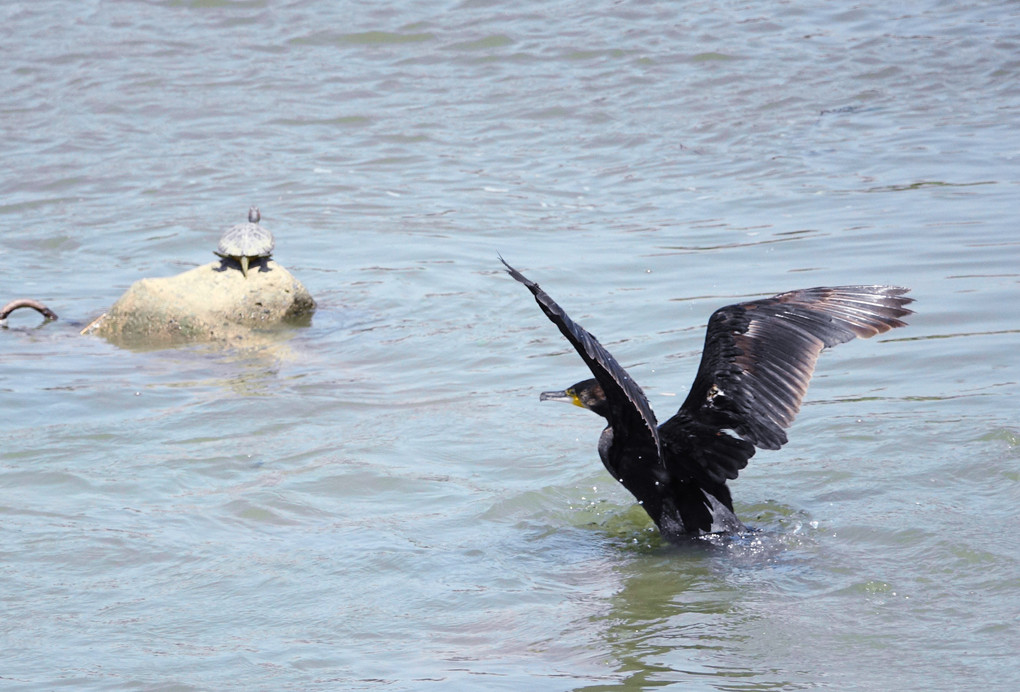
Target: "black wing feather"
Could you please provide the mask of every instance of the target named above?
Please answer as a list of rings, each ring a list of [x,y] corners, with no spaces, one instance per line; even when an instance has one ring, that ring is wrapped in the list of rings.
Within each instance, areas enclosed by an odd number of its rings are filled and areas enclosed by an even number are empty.
[[[619,449],[631,445],[654,449],[660,461],[661,451],[656,418],[641,388],[594,336],[573,321],[557,303],[534,282],[528,279],[500,257],[510,275],[528,288],[547,317],[555,324],[566,339],[572,344],[602,388],[610,407],[609,423],[614,433],[613,445]]]
[[[786,431],[799,409],[821,350],[858,337],[867,338],[905,324],[899,318],[912,313],[905,305],[913,300],[904,296],[908,289],[884,286],[845,286],[832,288],[820,287],[788,292],[770,298],[728,306],[717,310],[709,321],[701,363],[692,388],[676,417],[666,423],[675,434],[695,423],[719,430],[730,429],[758,448],[777,449],[787,442]],[[729,463],[724,475],[733,479],[737,470]]]

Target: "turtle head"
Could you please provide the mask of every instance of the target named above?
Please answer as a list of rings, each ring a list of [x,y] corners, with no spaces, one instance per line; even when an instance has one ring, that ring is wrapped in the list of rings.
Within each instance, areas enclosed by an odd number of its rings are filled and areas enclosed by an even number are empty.
[[[259,208],[255,206],[251,206],[248,213],[248,222],[256,224],[260,222],[261,217]]]

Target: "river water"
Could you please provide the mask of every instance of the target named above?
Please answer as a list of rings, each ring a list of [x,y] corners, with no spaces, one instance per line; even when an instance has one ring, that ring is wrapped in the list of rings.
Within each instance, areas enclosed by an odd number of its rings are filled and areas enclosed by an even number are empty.
[[[53,324],[20,310],[0,334],[0,685],[3,689],[540,690],[1020,689],[1020,492],[1020,305],[1020,4],[991,3],[541,2],[405,2],[36,0],[1,4],[0,302],[25,295],[46,301],[62,318]],[[909,285],[917,302],[909,327],[824,354],[787,448],[758,454],[732,487],[738,512],[758,533],[712,544],[670,547],[598,462],[600,419],[537,398],[588,376],[582,362],[498,262],[497,252],[541,284],[642,382],[661,420],[679,405],[696,368],[706,319],[719,305],[794,288],[847,282]],[[212,260],[217,238],[255,203],[276,235],[276,259],[302,279],[320,305],[310,324],[260,348],[124,349],[77,332],[140,277],[170,275]]]

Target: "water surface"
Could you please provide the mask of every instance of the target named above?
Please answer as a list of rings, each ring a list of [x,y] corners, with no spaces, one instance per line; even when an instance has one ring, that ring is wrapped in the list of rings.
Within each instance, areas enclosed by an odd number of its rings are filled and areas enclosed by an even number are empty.
[[[643,689],[1005,689],[1018,686],[1018,363],[1020,248],[1015,226],[1020,148],[1020,11],[1015,4],[789,5],[770,3],[330,3],[50,1],[6,4],[0,9],[3,167],[0,177],[0,302],[23,295],[42,299],[62,316],[52,325],[19,311],[0,335],[0,458],[0,678],[9,689]],[[538,393],[585,378],[583,365],[522,288],[500,270],[497,252],[538,281],[641,381],[661,419],[678,406],[695,372],[707,317],[725,303],[816,284],[889,283],[910,286],[918,301],[909,328],[825,353],[786,449],[758,454],[732,488],[740,516],[759,531],[738,540],[678,548],[665,545],[627,493],[603,471],[594,451],[601,421],[582,411],[538,403]],[[138,278],[173,274],[211,260],[220,231],[241,220],[254,202],[277,237],[277,256],[320,301],[313,323],[262,349],[126,350],[76,333]]]

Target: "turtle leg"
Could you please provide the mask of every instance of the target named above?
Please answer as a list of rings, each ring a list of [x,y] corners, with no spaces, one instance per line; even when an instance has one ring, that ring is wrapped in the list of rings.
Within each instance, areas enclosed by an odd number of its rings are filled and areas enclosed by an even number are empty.
[[[240,256],[239,260],[241,267],[242,272],[245,278],[247,278],[248,267],[249,263],[249,256]]]

